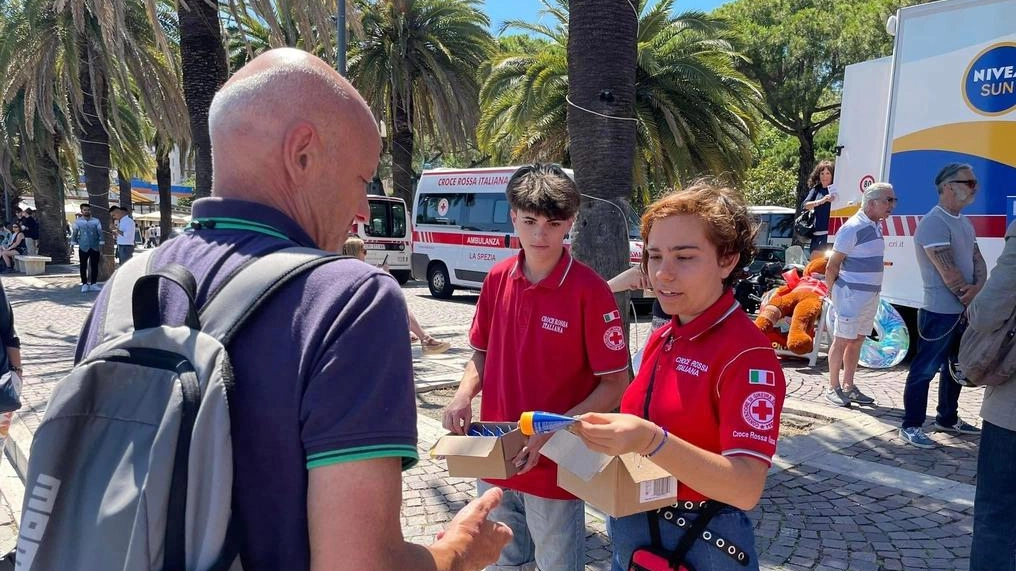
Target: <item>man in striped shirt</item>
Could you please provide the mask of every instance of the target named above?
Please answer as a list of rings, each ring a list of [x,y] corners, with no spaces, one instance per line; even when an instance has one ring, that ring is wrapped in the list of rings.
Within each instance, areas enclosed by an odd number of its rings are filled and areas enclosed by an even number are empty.
[[[826,283],[830,290],[835,314],[834,338],[828,352],[830,384],[825,398],[838,406],[849,407],[852,402],[865,405],[873,404],[875,400],[860,391],[854,384],[854,377],[863,341],[871,332],[878,305],[883,275],[884,241],[880,223],[891,215],[897,200],[891,184],[879,182],[871,185],[863,192],[861,209],[838,230],[826,274]],[[841,366],[843,370],[842,387],[839,379]]]

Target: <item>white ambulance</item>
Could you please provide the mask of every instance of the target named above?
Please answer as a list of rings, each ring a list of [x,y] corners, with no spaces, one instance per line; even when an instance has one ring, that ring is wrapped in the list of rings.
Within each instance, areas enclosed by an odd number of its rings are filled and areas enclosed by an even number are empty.
[[[510,218],[510,210],[505,193],[509,179],[518,167],[497,167],[472,169],[436,169],[423,172],[417,186],[412,251],[412,271],[415,278],[426,280],[433,296],[447,299],[456,288],[479,290],[492,265],[517,253],[520,246]],[[641,262],[642,244],[639,237],[637,218],[629,214],[629,246],[632,264]],[[564,169],[570,177],[573,171]]]
[[[887,31],[895,34],[894,55],[849,66],[845,73],[835,176],[836,198],[832,204],[830,235],[834,241],[836,231],[858,208],[863,190],[878,179],[892,183],[899,201],[891,217],[882,223],[886,246],[882,296],[904,314],[912,342],[919,338],[913,327],[915,311],[924,301],[913,236],[918,222],[938,201],[933,178],[947,162],[970,163],[980,183],[975,202],[962,212],[972,221],[981,251],[990,271],[1002,249],[1005,229],[1016,216],[1016,23],[1016,0],[945,0],[900,9],[887,23]]]
[[[348,235],[358,237],[364,241],[367,251],[366,263],[377,266],[387,263],[390,271],[400,284],[404,284],[412,277],[410,256],[412,249],[409,219],[405,203],[402,199],[388,196],[368,195],[369,211],[369,220],[365,221],[355,220]]]

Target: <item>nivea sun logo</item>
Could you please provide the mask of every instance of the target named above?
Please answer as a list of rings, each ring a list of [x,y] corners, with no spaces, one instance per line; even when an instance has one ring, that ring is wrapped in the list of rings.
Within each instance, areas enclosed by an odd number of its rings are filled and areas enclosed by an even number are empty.
[[[993,45],[980,53],[972,62],[965,72],[963,87],[964,98],[971,109],[981,115],[996,116],[1009,112],[1016,108],[1016,43],[1007,42]]]

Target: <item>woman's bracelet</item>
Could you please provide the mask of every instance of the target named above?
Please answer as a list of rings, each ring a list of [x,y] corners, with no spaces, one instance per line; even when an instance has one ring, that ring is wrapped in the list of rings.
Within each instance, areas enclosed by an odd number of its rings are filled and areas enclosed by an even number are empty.
[[[668,438],[668,433],[665,428],[661,427],[659,428],[662,430],[663,436],[660,442],[652,451],[645,455],[647,457],[653,457],[662,449]]]

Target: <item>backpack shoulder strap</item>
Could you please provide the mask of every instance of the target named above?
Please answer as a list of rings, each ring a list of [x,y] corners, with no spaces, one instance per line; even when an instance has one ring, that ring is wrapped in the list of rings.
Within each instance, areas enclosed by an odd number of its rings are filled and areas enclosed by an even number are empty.
[[[97,345],[112,338],[129,333],[134,330],[133,309],[132,304],[126,302],[133,299],[134,286],[139,279],[149,273],[149,268],[153,258],[152,251],[135,254],[128,261],[115,271],[107,282],[106,287],[109,291],[107,297],[105,312],[99,316],[100,322],[97,327],[98,337]]]
[[[292,279],[311,269],[332,261],[350,257],[331,254],[313,248],[291,247],[261,257],[234,272],[204,305],[200,313],[202,331],[220,340],[223,345],[227,347],[233,336],[251,315],[255,313],[261,305]]]

